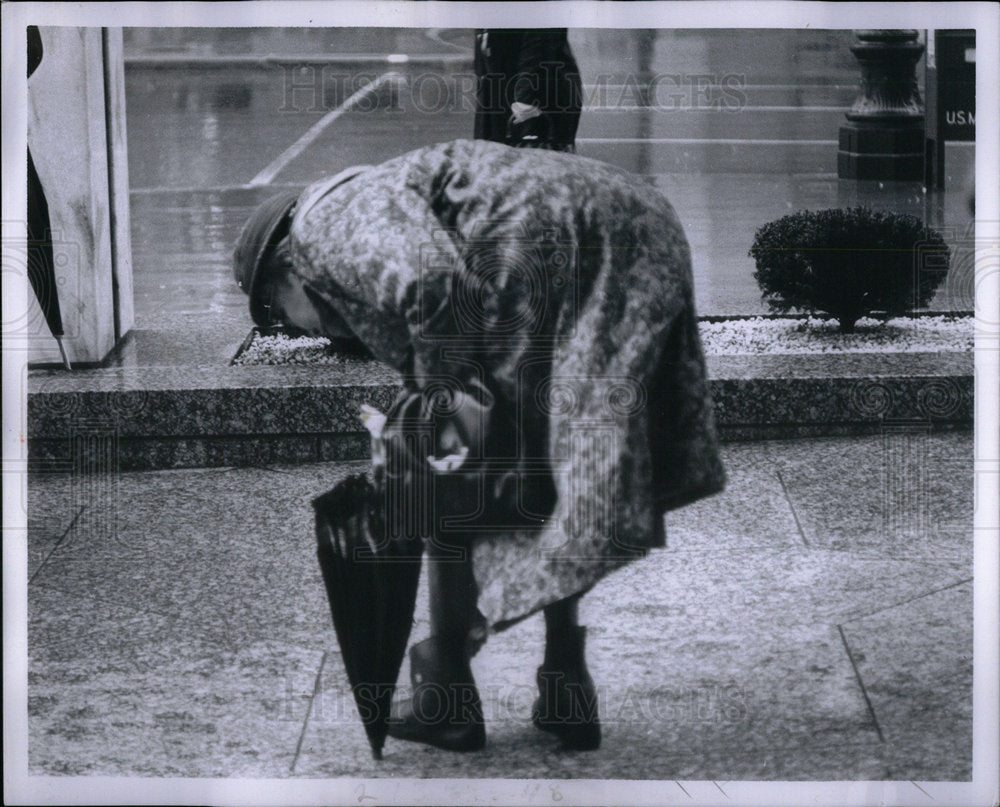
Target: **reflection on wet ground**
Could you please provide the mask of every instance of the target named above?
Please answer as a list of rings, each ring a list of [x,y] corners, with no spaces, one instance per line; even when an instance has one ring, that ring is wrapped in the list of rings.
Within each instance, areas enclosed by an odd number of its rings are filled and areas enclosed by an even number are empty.
[[[457,52],[471,48],[472,32],[457,29],[383,28],[276,28],[272,27],[240,28],[131,28],[125,29],[125,58],[160,55],[221,55],[272,54],[319,55],[333,52],[348,54],[411,54]]]
[[[281,189],[296,188],[353,164],[378,162],[425,144],[471,135],[472,124],[471,32],[375,29],[130,29],[126,34],[126,81],[136,325],[118,360],[128,364],[214,364],[227,360],[251,327],[245,298],[232,281],[229,263],[233,241],[252,207]],[[947,148],[947,192],[924,192],[919,184],[846,182],[836,178],[836,132],[856,92],[857,72],[846,31],[573,31],[572,39],[585,81],[586,106],[579,133],[579,154],[650,176],[674,204],[691,241],[700,314],[764,313],[747,253],[757,226],[798,209],[864,204],[918,215],[960,248],[971,220],[966,203],[975,149],[960,144]],[[971,273],[961,260],[931,306],[940,310],[971,308]],[[335,111],[355,91],[384,73],[396,74],[349,112]],[[276,54],[259,65],[234,65],[225,55]],[[315,137],[298,153],[290,148],[313,126]],[[408,54],[411,61],[382,59],[389,54]],[[202,59],[189,65],[177,57]]]

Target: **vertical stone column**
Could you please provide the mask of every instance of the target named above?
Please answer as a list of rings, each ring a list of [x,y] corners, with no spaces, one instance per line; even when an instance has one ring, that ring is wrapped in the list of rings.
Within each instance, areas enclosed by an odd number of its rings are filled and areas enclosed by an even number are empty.
[[[653,172],[652,151],[649,141],[653,133],[653,125],[652,120],[655,113],[650,109],[657,103],[650,86],[654,76],[653,65],[657,35],[656,30],[640,29],[634,32],[636,47],[636,80],[641,90],[639,104],[641,108],[637,114],[637,127],[636,136],[639,140],[637,159],[634,171],[642,176]]]
[[[101,362],[133,324],[132,282],[122,46],[121,29],[42,27],[43,58],[28,84],[28,144],[48,202],[57,292],[65,331],[63,342],[74,365]],[[37,363],[59,362],[59,352],[29,289],[30,305],[36,307],[28,321],[41,324],[33,332],[29,347],[29,361]]]
[[[924,154],[924,115],[916,78],[915,67],[924,50],[924,45],[917,41],[918,32],[914,30],[861,30],[856,32],[857,41],[850,49],[861,65],[860,92],[846,116],[848,122],[839,129],[838,175],[842,179],[866,179],[912,181],[922,179]]]

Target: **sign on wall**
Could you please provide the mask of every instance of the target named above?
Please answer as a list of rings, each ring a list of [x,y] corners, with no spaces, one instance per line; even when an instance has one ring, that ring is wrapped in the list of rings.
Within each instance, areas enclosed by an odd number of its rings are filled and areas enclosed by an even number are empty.
[[[949,29],[935,31],[928,38],[926,93],[926,145],[925,182],[929,187],[944,188],[944,146],[945,142],[975,141],[975,55],[976,51],[975,30]]]

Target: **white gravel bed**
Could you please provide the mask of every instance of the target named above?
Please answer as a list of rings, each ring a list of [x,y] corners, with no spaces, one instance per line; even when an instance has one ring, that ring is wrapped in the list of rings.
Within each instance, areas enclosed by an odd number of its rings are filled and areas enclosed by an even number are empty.
[[[872,318],[858,319],[853,333],[840,333],[838,321],[810,317],[799,319],[756,318],[715,322],[702,322],[699,327],[706,354],[715,355],[932,352],[972,351],[974,344],[973,317],[940,316],[904,317],[884,321]]]
[[[305,336],[292,338],[284,334],[269,336],[257,334],[251,344],[234,360],[233,365],[271,365],[294,364],[301,365],[312,364],[343,365],[357,361],[357,359],[348,359],[333,350],[330,341],[326,338]]]
[[[943,315],[914,318],[898,318],[885,321],[869,318],[859,319],[852,334],[840,334],[838,322],[811,317],[799,319],[753,318],[700,323],[699,327],[706,354],[713,355],[904,352],[963,352],[973,350],[974,331],[973,318]],[[328,339],[313,337],[290,337],[279,334],[272,336],[258,335],[235,361],[236,365],[324,364],[341,365],[356,361],[334,351]]]

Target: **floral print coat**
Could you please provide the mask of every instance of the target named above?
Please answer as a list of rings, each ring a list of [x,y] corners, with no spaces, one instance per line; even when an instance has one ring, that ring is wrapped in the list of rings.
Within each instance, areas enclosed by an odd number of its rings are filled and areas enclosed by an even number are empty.
[[[724,484],[693,301],[690,251],[672,206],[645,180],[597,161],[557,152],[515,149],[487,141],[460,140],[420,149],[363,171],[296,214],[289,237],[293,261],[314,292],[336,309],[375,355],[403,372],[411,388],[430,390],[436,385],[475,377],[502,402],[508,415],[485,440],[520,468],[525,502],[542,486],[555,491],[541,528],[479,529],[470,535],[480,610],[494,629],[502,629],[550,603],[590,588],[606,573],[664,544],[663,513],[721,490]]]

